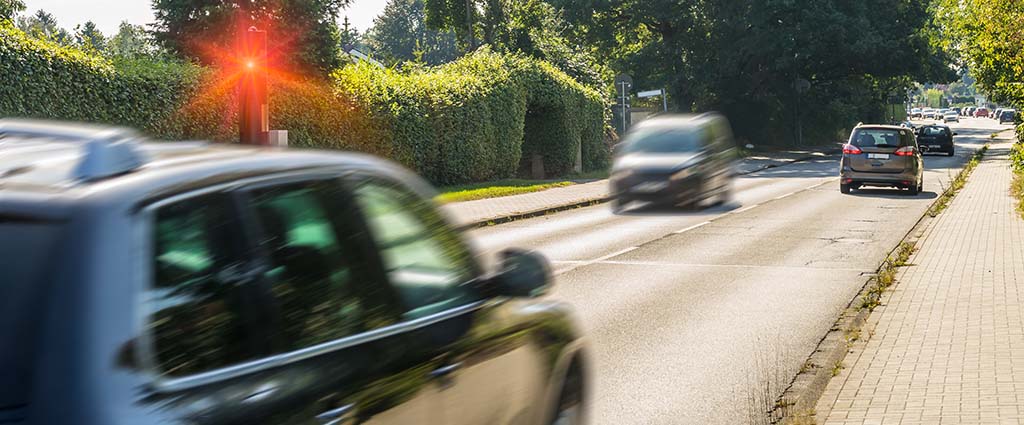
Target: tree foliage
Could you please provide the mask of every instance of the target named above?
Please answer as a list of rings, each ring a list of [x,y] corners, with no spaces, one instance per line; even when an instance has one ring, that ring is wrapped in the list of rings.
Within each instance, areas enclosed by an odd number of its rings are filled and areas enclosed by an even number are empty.
[[[938,9],[938,16],[942,26],[944,42],[948,48],[958,53],[961,66],[967,68],[981,90],[987,92],[993,101],[1024,106],[1024,24],[1024,3],[1017,1],[989,0],[941,0]]]
[[[455,60],[459,56],[457,35],[452,31],[438,30],[427,27],[424,0],[390,0],[383,12],[374,22],[374,26],[368,31],[367,42],[373,55],[391,66],[409,61],[431,65],[438,65]]]
[[[44,40],[52,41],[64,45],[71,45],[74,41],[72,35],[67,31],[59,26],[55,18],[51,14],[40,9],[35,14],[27,16],[17,16],[16,21],[17,27],[29,36]]]
[[[740,136],[767,144],[793,138],[794,122],[803,121],[814,139],[827,138],[858,121],[881,120],[882,105],[893,95],[902,95],[913,81],[949,80],[955,77],[946,66],[948,59],[936,46],[929,0],[756,0],[741,2],[730,0],[628,0],[612,2],[603,0],[550,0],[572,25],[573,38],[584,40],[614,69],[633,74],[637,87],[669,87],[672,102],[682,111],[717,109],[727,114]],[[798,97],[793,83],[799,78],[811,82],[810,90]]]
[[[106,53],[111,56],[117,58],[138,59],[146,57],[150,57],[159,54],[158,50],[148,32],[140,25],[133,25],[126,22],[121,22],[118,32],[107,40],[106,47]]]
[[[348,5],[350,0],[152,0],[155,16],[154,35],[157,42],[171,53],[206,64],[221,63],[233,52],[242,33],[252,25],[268,32],[268,50],[276,66],[326,73],[339,65],[340,32],[335,20],[340,9]]]
[[[23,0],[0,0],[0,19],[12,19],[16,13],[23,11],[26,7]]]
[[[76,26],[74,34],[75,44],[84,50],[96,52],[106,52],[107,44],[106,38],[91,20],[84,23],[84,24]]]

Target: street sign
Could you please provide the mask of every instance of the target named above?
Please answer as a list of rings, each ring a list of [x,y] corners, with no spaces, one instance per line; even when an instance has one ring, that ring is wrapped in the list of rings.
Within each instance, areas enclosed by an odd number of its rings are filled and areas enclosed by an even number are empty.
[[[658,89],[660,90],[654,90],[639,92],[636,96],[640,98],[645,98],[657,96],[660,96],[664,94],[664,90],[662,89]]]
[[[622,90],[622,87],[632,88],[633,82],[632,78],[627,74],[619,74],[614,80],[615,86],[618,90]]]

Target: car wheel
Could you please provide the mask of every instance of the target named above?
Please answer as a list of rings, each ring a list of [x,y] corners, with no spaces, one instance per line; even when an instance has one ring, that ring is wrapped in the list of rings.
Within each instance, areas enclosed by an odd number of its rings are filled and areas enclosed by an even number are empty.
[[[610,201],[610,205],[611,209],[614,214],[618,214],[622,213],[625,209],[625,205],[627,205],[630,201],[623,199],[619,198],[615,198]]]
[[[910,196],[914,196],[918,195],[919,191],[919,187],[920,183],[916,184],[912,187],[908,188],[908,193]]]
[[[563,384],[562,394],[560,395],[558,405],[551,423],[553,425],[581,425],[585,423],[584,400],[584,391],[582,377],[577,373],[570,373]]]
[[[951,148],[946,152],[947,156],[954,156],[955,152],[955,148]]]
[[[841,184],[840,186],[840,190],[842,194],[850,194],[851,192],[851,185],[849,184]]]

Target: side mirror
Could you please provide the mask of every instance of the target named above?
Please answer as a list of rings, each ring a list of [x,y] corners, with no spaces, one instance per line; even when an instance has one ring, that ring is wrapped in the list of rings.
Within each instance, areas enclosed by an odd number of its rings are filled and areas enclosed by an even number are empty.
[[[545,295],[549,290],[553,281],[553,276],[550,263],[543,255],[535,252],[518,249],[509,249],[500,253],[500,269],[491,279],[491,293],[496,296],[519,297],[527,297],[531,298]]]
[[[958,133],[956,132],[952,132],[953,137],[954,136],[958,135]]]

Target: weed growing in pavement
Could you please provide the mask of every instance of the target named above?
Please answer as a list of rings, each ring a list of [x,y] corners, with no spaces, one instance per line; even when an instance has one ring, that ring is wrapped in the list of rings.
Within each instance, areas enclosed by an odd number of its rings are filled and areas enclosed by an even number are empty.
[[[950,187],[946,188],[938,199],[928,211],[929,216],[935,217],[947,208],[952,199],[964,186],[969,176],[977,166],[988,148],[987,144],[975,152],[971,159],[950,183]]]
[[[1011,184],[1011,193],[1017,200],[1017,211],[1024,219],[1024,171],[1015,170],[1013,180]]]
[[[834,365],[831,374],[832,378],[833,377],[837,376],[845,367],[845,366],[842,361],[837,361]]]
[[[891,286],[895,283],[898,268],[909,265],[907,262],[915,249],[915,244],[908,242],[902,242],[895,252],[885,260],[870,284],[869,291],[864,295],[860,308],[872,311],[879,305],[882,294]],[[859,331],[857,331],[857,337],[859,338]]]

